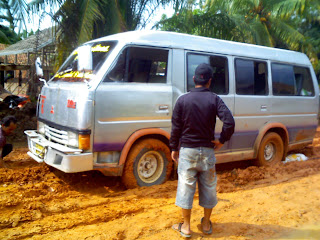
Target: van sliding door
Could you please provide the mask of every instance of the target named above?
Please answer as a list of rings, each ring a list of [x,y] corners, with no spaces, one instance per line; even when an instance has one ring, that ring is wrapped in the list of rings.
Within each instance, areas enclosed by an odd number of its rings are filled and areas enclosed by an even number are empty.
[[[195,86],[193,79],[194,73],[197,66],[202,63],[207,63],[212,67],[213,71],[212,84],[211,82],[210,90],[218,95],[225,103],[234,115],[234,95],[229,93],[230,88],[229,85],[229,64],[228,57],[221,55],[201,53],[190,52],[186,52],[187,64],[187,79],[186,90],[188,91]],[[222,122],[217,117],[215,133],[215,138],[218,139],[220,135],[222,128]],[[231,151],[231,141],[227,141],[219,152],[227,152]]]

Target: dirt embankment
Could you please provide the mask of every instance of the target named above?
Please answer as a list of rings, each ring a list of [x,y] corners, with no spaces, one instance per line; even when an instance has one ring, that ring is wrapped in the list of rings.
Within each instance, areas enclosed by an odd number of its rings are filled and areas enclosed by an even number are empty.
[[[180,209],[174,205],[177,181],[173,180],[159,186],[147,187],[126,190],[118,178],[104,176],[98,172],[90,172],[71,174],[65,174],[44,164],[38,164],[27,156],[27,147],[20,147],[4,159],[10,168],[0,170],[0,239],[136,239],[180,239],[180,235],[171,229],[171,225],[181,220]],[[198,204],[198,195],[195,196],[194,207],[192,214],[192,229],[194,233],[192,239],[293,239],[319,239],[320,233],[320,200],[320,128],[312,145],[302,151],[312,159],[304,162],[293,162],[285,164],[280,164],[272,168],[251,166],[249,162],[217,165],[218,179],[218,195],[219,203],[214,209],[212,217],[213,225],[213,234],[209,236],[204,236],[198,228],[203,213]]]
[[[36,106],[37,106],[36,102],[28,102],[23,108],[19,109],[20,108],[13,109],[9,108],[7,103],[1,102],[0,103],[0,120],[6,116],[11,115],[15,116],[16,117],[18,122],[17,125],[17,129],[15,130],[15,134],[11,136],[8,136],[8,141],[11,142],[17,142],[21,144],[25,143],[27,139],[25,133],[24,135],[24,130],[29,130],[36,129],[37,127],[36,110]]]

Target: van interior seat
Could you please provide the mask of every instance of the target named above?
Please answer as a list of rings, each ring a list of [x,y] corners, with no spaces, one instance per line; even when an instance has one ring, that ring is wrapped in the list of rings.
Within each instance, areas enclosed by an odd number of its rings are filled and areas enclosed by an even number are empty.
[[[225,84],[225,74],[222,72],[218,72],[220,73],[214,73],[212,81],[211,88],[212,89],[214,93],[219,94],[225,93],[226,89]]]
[[[146,60],[142,59],[132,59],[130,62],[129,72],[128,77],[128,81],[131,82],[148,82],[148,79],[150,71],[151,65],[151,61]]]
[[[162,76],[154,75],[149,77],[149,81],[147,82],[152,83],[166,83],[166,76]]]

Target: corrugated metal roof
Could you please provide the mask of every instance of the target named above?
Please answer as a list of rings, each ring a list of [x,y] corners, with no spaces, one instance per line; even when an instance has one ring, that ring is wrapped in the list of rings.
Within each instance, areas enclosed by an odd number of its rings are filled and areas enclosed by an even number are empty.
[[[30,52],[34,52],[36,48],[40,49],[48,45],[53,43],[55,39],[54,33],[54,29],[53,28],[50,28],[40,31],[38,39],[38,47],[37,44],[37,34],[35,34],[27,38],[16,43],[11,45],[0,52],[0,56],[11,55],[25,53]]]

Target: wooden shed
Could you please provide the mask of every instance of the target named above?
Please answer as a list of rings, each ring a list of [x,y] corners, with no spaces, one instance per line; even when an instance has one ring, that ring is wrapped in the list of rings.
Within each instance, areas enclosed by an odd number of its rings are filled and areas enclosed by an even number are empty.
[[[36,57],[40,57],[43,67],[45,79],[49,79],[53,73],[55,60],[57,55],[55,51],[56,49],[55,32],[55,28],[49,28],[38,32],[28,38],[11,45],[0,51],[0,86],[14,94],[27,94],[28,86],[33,80],[34,70],[34,65]]]

